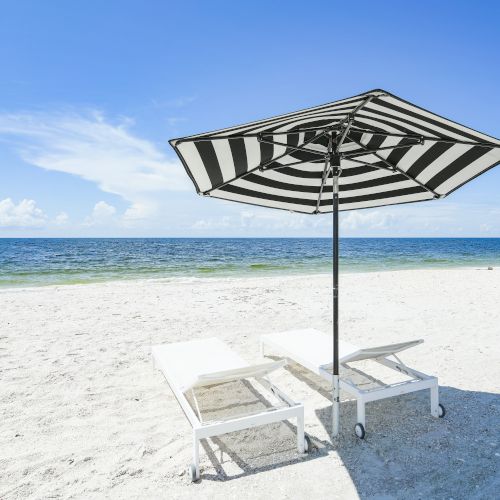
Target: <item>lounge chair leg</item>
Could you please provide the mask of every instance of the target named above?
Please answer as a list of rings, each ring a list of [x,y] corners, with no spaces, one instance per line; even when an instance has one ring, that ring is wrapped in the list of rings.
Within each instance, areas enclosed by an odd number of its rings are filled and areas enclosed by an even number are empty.
[[[357,400],[357,423],[359,423],[363,425],[363,427],[366,427],[365,420],[365,402],[360,398],[358,399]]]
[[[304,440],[305,442],[304,429],[304,416],[302,412],[302,415],[298,416],[297,419],[297,444],[298,452],[301,454],[305,453],[305,445]]]
[[[193,462],[190,468],[191,481],[196,481],[200,478],[199,467],[199,440],[196,434],[196,430],[193,430]]]
[[[431,411],[432,416],[436,418],[440,417],[439,416],[439,391],[437,382],[435,385],[430,388]]]

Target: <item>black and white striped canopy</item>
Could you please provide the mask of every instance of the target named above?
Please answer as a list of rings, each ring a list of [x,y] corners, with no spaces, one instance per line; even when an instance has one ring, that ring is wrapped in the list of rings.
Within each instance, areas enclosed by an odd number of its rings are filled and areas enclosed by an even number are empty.
[[[176,139],[170,141],[200,194],[223,199],[305,213],[323,213],[332,211],[333,185],[329,159],[333,150],[340,159],[340,211],[427,200],[443,197],[500,162],[500,141],[427,111],[382,90],[374,90],[357,96],[309,109],[212,132]]]

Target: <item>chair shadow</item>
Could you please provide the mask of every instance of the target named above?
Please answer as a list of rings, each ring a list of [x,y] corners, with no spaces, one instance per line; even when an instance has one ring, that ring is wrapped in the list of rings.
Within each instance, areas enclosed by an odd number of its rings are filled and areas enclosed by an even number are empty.
[[[366,404],[366,437],[362,441],[353,434],[356,421],[356,406],[354,402],[341,403],[341,434],[334,441],[335,448],[350,475],[360,498],[495,498],[500,488],[498,437],[498,423],[500,419],[500,394],[461,390],[443,385],[440,389],[440,400],[447,410],[444,418],[435,418],[430,415],[429,391],[422,391]],[[326,430],[331,429],[331,406],[316,410],[317,417]]]
[[[241,433],[234,433],[211,439],[221,453],[220,459],[206,441],[202,441],[202,445],[215,470],[215,474],[201,473],[202,480],[227,481],[304,461],[324,457],[332,452],[338,454],[361,499],[453,498],[482,499],[496,498],[500,489],[498,427],[500,419],[500,395],[495,393],[463,390],[447,386],[440,386],[440,401],[446,408],[445,418],[431,417],[429,391],[425,390],[366,404],[366,437],[362,441],[353,434],[356,421],[356,401],[342,398],[340,435],[331,442],[309,435],[313,445],[309,455],[298,456],[295,446],[296,426],[287,421],[259,428],[259,433],[266,427],[273,427],[272,432],[280,432],[283,437],[283,448],[262,452],[262,443],[268,442],[261,436],[247,436],[242,445],[235,436]],[[284,368],[316,392],[331,400],[331,390],[328,382],[294,363]],[[331,405],[315,410],[318,420],[329,436],[331,429]],[[224,470],[224,453],[241,470],[230,475]],[[266,407],[271,404],[248,383],[248,388]],[[253,439],[256,443],[254,450],[248,450],[246,445]]]
[[[426,390],[368,403],[366,407],[366,437],[362,441],[354,435],[357,408],[355,400],[345,400],[341,393],[341,424],[339,436],[329,443],[329,449],[338,453],[361,499],[453,498],[482,499],[496,498],[500,489],[498,424],[500,420],[500,394],[485,392],[463,390],[447,386],[439,386],[440,401],[446,409],[445,418],[433,418],[430,413],[430,393]],[[293,362],[284,368],[315,391],[331,401],[331,390],[328,382]],[[332,410],[330,404],[315,411],[317,417],[327,434],[331,434]]]
[[[206,439],[200,441],[201,445],[215,470],[215,475],[201,471],[200,480],[228,481],[301,462],[313,460],[327,454],[331,444],[310,436],[311,448],[307,454],[299,454],[296,445],[296,426],[291,422],[287,420],[280,422],[210,438],[220,453],[220,458]],[[250,383],[245,380],[242,382],[247,390],[261,403],[267,407],[272,407],[272,403]],[[266,433],[270,438],[275,437],[277,433],[282,437],[281,446],[272,448],[269,452],[263,451],[263,443],[271,442],[271,439],[266,439]],[[228,456],[232,463],[231,468],[239,468],[238,472],[228,473],[224,468],[223,454]],[[250,445],[255,442],[255,446]]]

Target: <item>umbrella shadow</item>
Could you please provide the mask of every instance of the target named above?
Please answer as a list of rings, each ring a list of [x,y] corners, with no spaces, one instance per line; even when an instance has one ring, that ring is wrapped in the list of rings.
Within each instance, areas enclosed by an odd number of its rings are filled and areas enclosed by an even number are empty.
[[[350,475],[360,498],[494,498],[498,493],[500,486],[498,436],[498,423],[500,416],[500,394],[462,390],[445,386],[440,388],[440,399],[447,412],[444,418],[435,418],[430,415],[429,391],[423,391],[366,404],[367,436],[362,441],[353,432],[356,421],[356,405],[351,402],[341,404],[341,434],[333,442],[335,449]],[[316,410],[317,418],[328,432],[331,428],[331,406]]]
[[[500,419],[500,394],[476,391],[467,391],[448,386],[440,386],[440,401],[446,408],[445,418],[435,418],[430,415],[430,391],[425,390],[366,404],[366,437],[362,441],[354,435],[354,427],[357,422],[357,409],[355,400],[345,399],[341,392],[341,421],[340,434],[325,448],[338,454],[350,476],[360,498],[364,499],[383,498],[495,498],[500,489],[498,423]],[[309,387],[331,401],[331,388],[327,381],[294,363],[290,363],[286,369]],[[332,407],[328,405],[314,411],[326,433],[330,435],[332,426]]]
[[[293,464],[312,460],[328,454],[329,443],[310,437],[312,447],[307,454],[299,454],[296,445],[296,437],[297,427],[291,422],[287,420],[280,422],[210,438],[215,447],[205,439],[200,441],[205,453],[215,470],[215,475],[201,470],[200,480],[228,481]],[[252,397],[264,407],[271,408],[273,404],[248,381],[244,380],[240,382]],[[264,444],[270,442],[273,446],[266,450]],[[234,405],[227,405],[228,409]]]

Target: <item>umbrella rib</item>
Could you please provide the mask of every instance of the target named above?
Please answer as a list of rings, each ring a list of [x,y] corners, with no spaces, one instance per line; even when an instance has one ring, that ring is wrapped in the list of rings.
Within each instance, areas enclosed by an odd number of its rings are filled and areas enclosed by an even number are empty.
[[[355,118],[356,113],[359,111],[375,97],[371,95],[361,103],[354,109],[352,113],[349,114],[347,118],[347,122],[345,126],[341,136],[336,142],[335,152],[338,156],[340,147],[341,147],[348,135]],[[331,150],[330,153],[331,155]]]
[[[332,125],[326,126],[311,127],[299,128],[290,131],[290,133],[298,133],[316,131],[323,131],[326,133],[334,130],[338,128],[345,122],[349,115],[346,115],[346,117]],[[279,132],[273,131],[271,132],[261,132],[249,135],[245,133],[245,137],[254,136],[254,137],[263,136],[268,136],[283,135],[289,132],[286,131],[284,133],[283,131]]]
[[[370,95],[349,114],[344,121],[345,122],[345,126],[341,136],[336,142],[335,150],[335,154],[339,155],[339,149],[348,136],[350,130],[356,114],[360,110],[374,98],[374,96]],[[319,212],[319,208],[326,180],[331,170],[331,159],[333,144],[333,137],[330,133],[328,148],[328,153],[325,159],[325,165],[324,169],[315,212],[316,214]],[[340,176],[341,169],[337,175]]]
[[[260,138],[268,135],[273,136],[278,135],[284,135],[289,132],[277,132],[274,131],[270,132],[244,133],[229,135],[218,135],[214,136],[206,135],[202,137],[186,138],[181,138],[176,141],[176,146],[184,142],[191,142],[234,139],[255,138]],[[346,115],[345,117],[334,124],[327,127],[323,126],[317,127],[308,127],[294,130],[290,133],[297,133],[322,130],[325,134],[339,128],[347,121],[351,121],[356,113],[376,96],[374,95],[370,95],[351,112]]]
[[[277,166],[273,167],[265,168],[262,170],[267,171],[273,171],[288,167],[304,164],[314,164],[319,163],[320,160],[323,160],[321,159],[316,159],[312,160],[304,160],[291,163],[287,164],[281,164]]]
[[[459,144],[475,146],[488,147],[498,148],[500,145],[499,145],[485,141],[476,141],[478,142],[461,140],[449,138],[444,138],[429,136],[405,134],[396,134],[384,132],[378,132],[368,129],[357,127],[353,127],[352,130],[358,132],[365,133],[377,136],[393,137],[400,138],[409,138],[418,140],[421,144],[425,141],[443,142],[453,144]]]
[[[314,131],[322,131],[326,133],[333,131],[341,126],[345,122],[349,115],[347,117],[339,121],[333,125],[316,127],[299,128],[290,131],[246,133],[241,133],[229,135],[207,136],[192,138],[184,138],[178,139],[175,145],[176,147],[185,142],[203,142],[217,140],[244,139],[247,138],[255,138],[259,139],[263,136],[277,136],[291,134],[296,134]]]
[[[403,175],[408,179],[414,182],[424,189],[432,194],[434,198],[441,198],[442,196],[437,193],[423,183],[414,178],[398,167],[392,164],[378,154],[371,151],[365,146],[361,143],[349,136],[350,139],[364,149],[370,154],[372,154],[389,167],[393,172],[397,172]]]
[[[292,151],[298,151],[296,150],[304,151],[324,156],[324,153],[314,150],[310,150],[303,147],[324,136],[328,132],[324,131],[324,132],[306,141],[300,146],[290,146],[283,143],[270,141],[266,140],[261,137],[258,138],[259,142],[264,142],[269,144],[286,146],[287,150],[283,154],[264,163],[259,166],[263,171],[267,166],[282,158],[290,153],[288,149],[292,149]]]
[[[421,136],[422,141],[431,141],[452,144],[468,145],[481,147],[496,148],[500,148],[500,144],[496,144],[483,141],[473,142],[475,141],[469,141],[459,140],[448,138],[435,138],[428,136]]]
[[[319,156],[324,157],[325,153],[315,150],[308,149],[301,146],[292,146],[286,143],[275,141],[266,140],[261,138],[259,142],[280,146],[286,147],[288,151],[285,153],[269,161],[272,162],[276,160],[288,155],[290,152],[297,151],[302,151],[319,155]],[[319,136],[314,138],[315,139],[319,138]],[[323,135],[325,134],[320,134]]]
[[[339,149],[342,145],[348,134],[355,116],[353,114],[352,116],[347,123],[341,136],[339,140],[337,141],[335,149],[335,152],[338,156],[339,152]]]
[[[424,137],[420,135],[416,134],[412,135],[413,134],[401,134],[385,132],[380,132],[355,126],[353,126],[351,130],[357,132],[365,133],[373,135],[383,136],[388,137],[405,138],[409,138],[414,139],[421,141]],[[433,138],[434,141],[437,138]]]
[[[376,97],[380,97],[383,95],[377,95],[379,96],[374,95],[370,95],[353,110],[348,118],[351,122],[353,120],[357,112],[358,112],[374,98]]]
[[[399,145],[389,146],[379,148],[376,150],[369,150],[361,152],[344,153],[342,158],[348,159],[359,156],[363,156],[369,153],[367,152],[370,151],[376,153],[377,151],[388,150],[393,150],[397,149],[408,148],[417,145],[421,145],[422,143],[420,140],[419,142],[412,144]]]
[[[386,166],[382,167],[382,166],[372,164],[358,160],[350,158],[345,158],[347,161],[354,162],[363,166],[373,167],[374,168],[388,171],[393,173],[394,169]],[[344,159],[343,157],[340,158]]]
[[[364,150],[365,150],[365,154],[372,154],[385,164],[392,170],[395,171],[396,167],[385,159],[376,153],[376,150],[371,150],[366,146],[362,144],[362,143],[351,137],[349,137],[350,140],[359,146]]]
[[[325,164],[321,183],[318,197],[315,210],[314,212],[315,214],[319,213],[319,208],[321,201],[323,190],[328,176],[330,171],[329,165],[330,163],[330,156],[332,148],[332,144],[333,140],[331,133],[329,137],[328,149],[328,153],[325,157]]]
[[[335,153],[339,155],[339,149],[348,135],[352,125],[355,118],[356,113],[362,109],[366,105],[376,96],[370,95],[362,102],[348,115],[344,121],[346,123],[340,139],[336,141]],[[331,155],[331,150],[330,153]]]
[[[356,113],[372,100],[374,96],[370,95],[361,103],[344,119],[345,125],[344,129],[340,137],[336,142],[335,150],[335,154],[338,155],[339,149],[348,135]],[[325,164],[318,197],[316,205],[315,214],[319,213],[319,209],[326,180],[331,170],[330,163],[333,146],[333,137],[330,133],[328,147],[328,152],[325,158]]]

